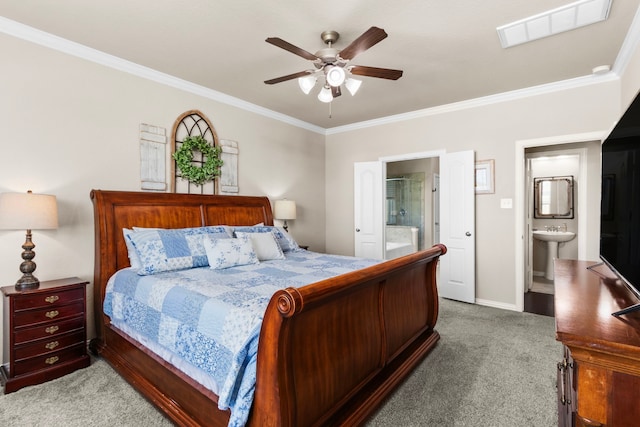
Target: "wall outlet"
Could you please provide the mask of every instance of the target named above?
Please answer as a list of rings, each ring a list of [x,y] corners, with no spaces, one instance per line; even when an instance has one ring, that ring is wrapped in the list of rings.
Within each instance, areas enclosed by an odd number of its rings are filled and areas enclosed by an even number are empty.
[[[503,209],[512,209],[513,207],[513,202],[511,198],[508,198],[504,199],[500,199],[500,207]]]

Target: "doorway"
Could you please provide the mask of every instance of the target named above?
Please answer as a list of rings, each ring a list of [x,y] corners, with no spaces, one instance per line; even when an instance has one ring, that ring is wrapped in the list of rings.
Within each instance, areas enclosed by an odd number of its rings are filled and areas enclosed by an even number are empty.
[[[521,141],[517,141],[515,178],[516,184],[515,202],[516,238],[516,308],[520,311],[525,311],[525,300],[527,305],[526,310],[549,315],[553,307],[553,295],[546,296],[542,293],[529,293],[529,287],[534,270],[533,259],[533,212],[532,203],[533,195],[532,178],[527,167],[527,156],[542,155],[558,156],[571,150],[582,154],[576,184],[578,197],[575,201],[577,215],[579,219],[575,225],[579,238],[573,243],[577,245],[577,253],[572,252],[570,257],[584,260],[597,259],[599,250],[598,242],[599,218],[594,212],[599,212],[600,176],[600,145],[604,132],[589,133]],[[560,223],[567,222],[563,219]],[[552,286],[552,280],[548,283]]]
[[[394,258],[400,255],[427,248],[438,242],[434,240],[434,229],[435,225],[434,208],[433,177],[439,170],[439,157],[416,159],[391,162],[386,162],[385,197],[385,225],[386,259]]]
[[[381,254],[375,258],[383,259],[384,237],[384,184],[387,170],[386,163],[429,158],[439,159],[438,188],[442,188],[430,197],[439,197],[439,219],[440,241],[447,246],[447,256],[440,259],[439,268],[439,292],[442,297],[471,303],[475,303],[475,233],[474,152],[470,150],[451,153],[442,152],[426,153],[418,153],[382,158],[376,162],[355,162],[354,167],[354,217],[355,231],[354,236],[355,256],[374,255]],[[433,223],[433,219],[424,225]],[[424,211],[433,213],[430,209]]]

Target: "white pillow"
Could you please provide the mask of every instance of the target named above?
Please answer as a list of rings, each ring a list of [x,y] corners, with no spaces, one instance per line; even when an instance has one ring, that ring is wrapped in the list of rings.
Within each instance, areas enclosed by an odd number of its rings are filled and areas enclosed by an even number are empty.
[[[234,226],[234,231],[236,234],[241,232],[246,233],[255,233],[259,232],[266,233],[273,233],[275,236],[283,252],[293,251],[298,249],[299,245],[295,241],[282,227],[266,226],[254,225],[256,226]]]
[[[223,269],[235,266],[260,263],[251,242],[247,237],[243,238],[221,239],[204,238],[203,242],[209,263],[211,269]]]
[[[135,231],[131,229],[123,228],[123,233],[126,246],[128,253],[128,257],[130,261],[130,266],[137,270],[142,267],[142,263],[138,255],[132,242],[129,237]]]
[[[260,233],[262,232],[251,233],[237,232],[236,235],[240,238],[245,237],[249,238],[259,260],[285,259],[283,252],[274,234],[271,232]]]

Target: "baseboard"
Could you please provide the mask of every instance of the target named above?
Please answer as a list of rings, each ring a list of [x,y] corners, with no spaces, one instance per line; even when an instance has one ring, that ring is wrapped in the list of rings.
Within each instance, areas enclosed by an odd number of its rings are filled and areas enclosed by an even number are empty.
[[[507,310],[514,311],[521,311],[523,310],[519,310],[515,304],[510,304],[489,300],[479,299],[475,299],[475,303],[479,305]]]

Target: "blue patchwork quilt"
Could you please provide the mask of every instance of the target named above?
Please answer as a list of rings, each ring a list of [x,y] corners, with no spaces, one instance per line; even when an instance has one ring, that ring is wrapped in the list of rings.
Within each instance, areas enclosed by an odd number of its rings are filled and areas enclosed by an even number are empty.
[[[231,409],[230,426],[241,426],[246,423],[252,403],[255,385],[258,339],[264,312],[272,295],[279,289],[298,287],[372,265],[379,261],[342,256],[321,254],[303,250],[287,251],[285,260],[273,260],[221,270],[215,270],[205,267],[162,273],[149,276],[139,276],[134,269],[122,269],[110,281],[104,303],[104,311],[116,326],[120,325],[148,341],[154,341],[163,354],[171,354],[171,358],[196,368],[192,371],[205,373],[210,378],[201,382],[219,396],[218,406],[222,410]]]

